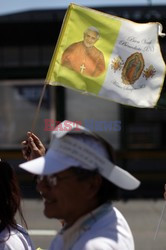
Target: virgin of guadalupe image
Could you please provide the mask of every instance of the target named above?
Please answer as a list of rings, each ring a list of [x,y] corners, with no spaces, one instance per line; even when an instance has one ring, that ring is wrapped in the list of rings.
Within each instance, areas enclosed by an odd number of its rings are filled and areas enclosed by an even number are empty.
[[[122,80],[124,84],[134,84],[135,81],[138,80],[144,68],[144,61],[143,57],[141,53],[135,52],[137,53],[132,54],[126,61],[122,71]]]
[[[99,33],[98,29],[95,27],[91,26],[86,29],[84,33],[84,39],[81,41],[72,44],[64,50],[61,60],[61,65],[62,65],[67,68],[83,75],[93,77],[97,77],[101,75],[105,70],[105,62],[103,53],[97,48],[94,45],[98,40],[100,36]]]

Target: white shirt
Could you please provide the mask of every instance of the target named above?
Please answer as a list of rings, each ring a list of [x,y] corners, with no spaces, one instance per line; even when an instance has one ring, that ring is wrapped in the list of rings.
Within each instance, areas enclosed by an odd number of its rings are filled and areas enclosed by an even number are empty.
[[[8,240],[9,233],[7,229],[5,229],[0,233],[0,250],[35,250],[35,247],[34,247],[30,238],[28,234],[24,228],[22,226],[18,225],[17,226],[18,229],[15,229],[11,228],[10,235],[9,239]],[[1,241],[5,239],[8,239],[5,241],[1,242]]]
[[[89,214],[84,216],[77,221],[72,227],[61,232],[55,237],[50,246],[49,250],[109,250],[135,250],[134,243],[132,234],[128,224],[122,214],[114,207],[107,203],[93,211]]]

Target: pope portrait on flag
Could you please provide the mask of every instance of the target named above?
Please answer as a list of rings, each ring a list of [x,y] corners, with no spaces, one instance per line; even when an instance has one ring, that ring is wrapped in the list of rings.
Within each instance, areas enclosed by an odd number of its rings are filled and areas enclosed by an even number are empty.
[[[81,41],[74,43],[67,47],[63,53],[61,61],[61,64],[66,67],[79,73],[82,74],[89,76],[96,77],[103,73],[105,69],[105,61],[103,53],[96,47],[95,46],[96,42],[99,40],[100,36],[99,31],[96,27],[92,26],[89,26],[84,32],[84,39]]]

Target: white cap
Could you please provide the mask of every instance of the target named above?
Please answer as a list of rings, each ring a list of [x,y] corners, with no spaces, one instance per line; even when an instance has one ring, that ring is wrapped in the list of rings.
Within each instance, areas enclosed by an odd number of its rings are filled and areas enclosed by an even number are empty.
[[[35,159],[19,165],[19,167],[31,173],[38,175],[49,175],[57,173],[65,170],[71,167],[79,167],[90,170],[98,169],[99,174],[114,184],[119,187],[127,190],[131,190],[135,189],[140,185],[140,181],[133,176],[128,172],[111,162],[108,157],[108,153],[103,144],[94,137],[87,136],[83,136],[82,134],[93,135],[89,130],[85,128],[74,122],[69,121],[65,120],[56,127],[54,132],[50,146],[45,156]],[[77,136],[74,135],[77,134]]]

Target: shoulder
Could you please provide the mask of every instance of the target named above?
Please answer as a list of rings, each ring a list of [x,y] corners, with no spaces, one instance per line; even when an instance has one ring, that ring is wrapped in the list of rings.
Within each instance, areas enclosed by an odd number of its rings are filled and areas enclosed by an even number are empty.
[[[83,42],[77,42],[75,43],[74,43],[68,46],[65,50],[65,51],[74,50],[83,46],[82,43]]]
[[[127,221],[123,215],[117,208],[113,207],[112,207],[109,212],[105,214],[105,215],[93,226],[97,228],[96,229],[100,230],[102,224],[103,231],[105,227],[106,230],[107,228],[110,235],[111,235],[113,231],[117,233],[118,234],[122,234],[122,236],[124,231],[125,233],[125,235],[129,237],[131,236],[132,238],[132,234],[129,226],[127,222]]]
[[[100,250],[102,249],[109,250],[113,249],[116,250],[120,249],[127,250],[127,249],[134,250],[134,243],[132,234],[126,220],[125,219],[121,213],[116,208],[112,207],[109,211],[96,222],[90,229],[85,232],[76,244],[74,249],[72,250],[81,249],[81,245],[85,245],[84,250]]]
[[[91,239],[85,243],[84,248],[84,250],[102,250],[100,249],[108,250],[112,250],[116,249],[115,246],[114,242],[112,241],[111,243],[110,240],[102,237],[98,237],[100,238],[92,239]]]
[[[18,224],[17,227],[17,231],[19,239],[21,240],[23,244],[26,248],[24,249],[35,249],[32,242],[30,237],[27,231],[22,226]]]
[[[17,229],[15,229],[11,228],[10,234],[10,238],[9,235],[8,230],[6,229],[1,233],[0,238],[6,240],[5,242],[0,243],[0,249],[9,250],[16,250],[14,249],[21,250],[25,250],[23,249],[29,250],[33,250],[35,249],[32,243],[28,234],[24,228],[22,226],[18,225],[17,224]],[[2,245],[5,246],[3,249]]]
[[[85,242],[86,243],[82,242],[82,244],[78,247],[72,249],[75,250],[79,249],[90,250],[117,250],[121,249],[126,250],[131,249],[129,250],[134,250],[134,248],[133,243],[128,241],[126,245],[126,242],[124,241],[122,241],[118,239],[117,240],[111,239],[108,238],[101,235],[101,236],[94,238],[92,238]],[[83,247],[83,248],[81,247],[82,245]]]
[[[98,60],[102,61],[103,63],[104,61],[104,56],[102,52],[97,48],[95,46],[91,48],[91,52],[90,52],[93,56],[94,57]]]
[[[58,233],[54,238],[52,241],[50,247],[49,245],[49,250],[60,249],[64,248],[63,247],[63,239],[62,235]]]
[[[17,225],[17,230],[21,233],[27,235],[28,235],[28,233],[24,227],[18,224]]]
[[[94,46],[93,47],[93,52],[94,52],[99,55],[103,55],[103,54],[99,49]]]

